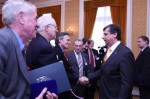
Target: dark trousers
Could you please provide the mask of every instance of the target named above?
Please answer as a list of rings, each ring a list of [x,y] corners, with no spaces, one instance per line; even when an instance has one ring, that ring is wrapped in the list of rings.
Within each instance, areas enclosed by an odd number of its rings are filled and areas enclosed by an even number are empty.
[[[141,86],[139,87],[140,95],[140,99],[150,99],[150,87],[146,86]]]
[[[70,91],[66,91],[66,92],[61,93],[58,95],[58,99],[70,99],[71,94]]]
[[[88,87],[85,94],[85,99],[94,99],[94,95],[96,91],[97,86],[97,82],[96,82],[92,84],[90,84],[92,85]]]
[[[80,97],[84,98],[85,96],[85,90],[86,90],[85,86],[79,84],[77,85],[73,87],[72,87],[74,94]],[[75,97],[72,93],[70,99],[80,99],[76,97]]]

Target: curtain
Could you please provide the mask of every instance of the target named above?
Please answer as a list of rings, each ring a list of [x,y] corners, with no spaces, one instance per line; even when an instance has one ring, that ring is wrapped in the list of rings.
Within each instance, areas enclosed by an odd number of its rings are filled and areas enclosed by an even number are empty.
[[[90,39],[91,39],[92,35],[92,33],[95,21],[96,18],[97,8],[93,8],[95,9],[86,10],[84,13],[84,19],[85,19],[84,23],[85,21],[84,26],[85,24],[84,31],[84,37]]]
[[[3,25],[2,18],[2,14],[0,14],[0,27],[1,29]]]
[[[2,14],[0,14],[0,28],[6,27],[5,26],[2,21]]]
[[[91,1],[85,1],[84,4],[84,12],[85,14],[84,19],[85,17],[84,24],[84,37],[87,38],[91,38],[92,34],[92,29],[93,31],[94,23],[92,22],[95,22],[96,14],[98,7],[110,6],[111,16],[112,14],[112,19],[113,23],[115,23],[119,25],[120,25],[122,33],[121,35],[122,43],[126,44],[125,43],[126,31],[126,14],[127,0],[93,0]]]
[[[126,30],[126,12],[127,14],[126,9],[125,3],[123,7],[123,5],[121,6],[116,5],[118,6],[110,6],[111,15],[112,19],[112,22],[119,25],[121,29],[121,34],[122,32],[121,36],[121,40],[123,44],[125,44]],[[124,1],[126,0],[121,0]]]

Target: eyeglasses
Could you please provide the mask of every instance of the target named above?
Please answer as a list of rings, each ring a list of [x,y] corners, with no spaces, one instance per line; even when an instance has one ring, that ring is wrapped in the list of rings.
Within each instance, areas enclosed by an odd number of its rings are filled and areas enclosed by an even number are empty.
[[[55,25],[53,24],[47,24],[54,27],[55,27],[55,29],[59,28]]]

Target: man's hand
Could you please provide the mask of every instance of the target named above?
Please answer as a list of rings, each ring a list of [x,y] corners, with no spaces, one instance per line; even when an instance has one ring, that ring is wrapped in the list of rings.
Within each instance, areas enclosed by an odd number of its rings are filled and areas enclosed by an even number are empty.
[[[58,99],[58,96],[54,93],[49,93],[51,92],[47,91],[47,88],[44,88],[38,97],[34,98],[37,99],[43,99],[44,95],[46,95],[46,98],[49,99]]]
[[[89,79],[87,77],[83,76],[79,78],[79,82],[81,85],[85,85],[89,84]]]

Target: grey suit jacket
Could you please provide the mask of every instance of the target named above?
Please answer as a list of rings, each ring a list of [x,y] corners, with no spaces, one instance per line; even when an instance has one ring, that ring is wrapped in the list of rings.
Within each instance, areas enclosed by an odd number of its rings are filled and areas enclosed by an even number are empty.
[[[14,34],[10,28],[11,27],[5,27],[7,28],[2,28],[0,31],[0,99],[6,99],[4,98],[11,99],[29,99],[30,93],[30,86],[29,82],[28,77],[27,67],[24,59],[18,42]]]
[[[66,56],[67,56],[68,61],[71,66],[71,67],[74,71],[75,74],[73,75],[76,75],[74,81],[74,83],[77,83],[79,76],[79,69],[76,57],[74,51],[75,50],[70,50],[72,51],[67,52]],[[85,67],[89,65],[88,56],[86,54],[82,53],[81,53],[83,61],[84,69],[83,70],[85,77],[87,74],[87,70],[86,70],[88,67],[87,68]]]

